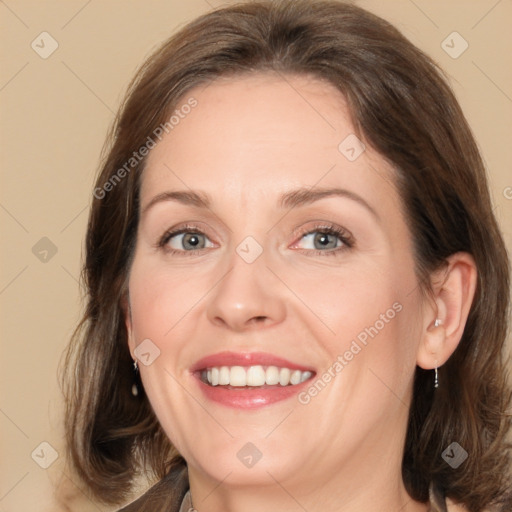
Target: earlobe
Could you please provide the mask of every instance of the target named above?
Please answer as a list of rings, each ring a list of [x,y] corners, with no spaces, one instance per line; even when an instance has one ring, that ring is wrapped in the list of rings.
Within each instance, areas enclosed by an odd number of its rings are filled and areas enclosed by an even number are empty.
[[[422,338],[418,348],[417,365],[425,369],[432,369],[443,365],[456,349],[462,337],[476,289],[477,279],[477,270],[473,257],[467,253],[460,252],[452,255],[447,259],[447,265],[431,277],[432,299],[425,311]]]
[[[441,319],[437,318],[425,328],[418,348],[417,365],[424,369],[433,369],[443,365],[456,347],[448,353],[446,357],[442,357],[444,353],[447,352],[446,337],[446,332]]]

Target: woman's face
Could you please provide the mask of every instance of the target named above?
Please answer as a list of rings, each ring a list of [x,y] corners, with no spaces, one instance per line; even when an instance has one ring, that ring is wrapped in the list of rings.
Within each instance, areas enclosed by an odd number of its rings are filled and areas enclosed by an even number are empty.
[[[182,101],[183,106],[192,96],[198,103],[193,109],[182,109],[180,119],[149,154],[141,185],[141,212],[129,287],[131,315],[128,319],[132,357],[138,356],[143,387],[165,432],[189,464],[190,479],[223,481],[223,485],[281,483],[285,489],[328,475],[367,486],[376,465],[386,459],[390,469],[399,471],[417,352],[423,326],[422,300],[414,270],[413,248],[389,165],[373,149],[358,142],[342,96],[334,87],[314,78],[258,74],[214,83],[191,91]]]

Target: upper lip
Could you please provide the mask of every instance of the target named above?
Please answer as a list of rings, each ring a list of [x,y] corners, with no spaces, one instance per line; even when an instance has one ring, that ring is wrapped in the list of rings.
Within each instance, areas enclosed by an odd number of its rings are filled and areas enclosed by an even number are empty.
[[[259,352],[240,352],[224,351],[201,358],[191,368],[191,372],[195,372],[213,367],[230,366],[257,366],[255,365],[284,367],[294,370],[309,371],[314,372],[313,368],[293,362],[287,359],[269,353]]]

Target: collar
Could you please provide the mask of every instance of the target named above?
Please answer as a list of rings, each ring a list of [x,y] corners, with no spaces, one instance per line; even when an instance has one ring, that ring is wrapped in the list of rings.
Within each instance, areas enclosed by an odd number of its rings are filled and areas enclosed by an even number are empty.
[[[184,496],[179,510],[178,512],[197,512],[194,508],[193,510],[190,492],[190,490],[188,490]]]

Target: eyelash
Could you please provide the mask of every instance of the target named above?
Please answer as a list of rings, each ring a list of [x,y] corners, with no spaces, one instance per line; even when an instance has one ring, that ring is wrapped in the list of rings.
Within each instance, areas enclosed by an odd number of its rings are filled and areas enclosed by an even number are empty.
[[[165,251],[166,253],[184,255],[184,253],[188,255],[193,255],[198,254],[205,249],[198,249],[187,251],[178,250],[167,247],[167,243],[175,236],[186,233],[195,233],[207,236],[206,234],[195,226],[187,224],[178,228],[174,230],[170,230],[164,233],[157,244],[157,247]]]
[[[336,256],[345,251],[353,248],[355,243],[353,237],[349,232],[334,224],[329,223],[327,224],[326,223],[315,225],[311,228],[298,230],[294,232],[294,237],[299,237],[298,242],[307,235],[314,233],[319,233],[336,236],[344,244],[340,247],[323,251],[314,249],[299,249],[299,251],[305,251],[310,254],[325,256]],[[207,236],[204,232],[197,228],[197,226],[187,224],[176,229],[165,232],[158,242],[156,246],[161,249],[170,254],[187,255],[196,255],[204,251],[204,248],[187,251],[174,249],[167,247],[167,243],[175,236],[186,233],[192,233]]]
[[[299,230],[294,232],[294,236],[298,238],[298,242],[307,235],[314,233],[319,233],[336,236],[341,241],[343,245],[337,248],[327,250],[307,249],[297,249],[302,252],[306,251],[308,255],[331,256],[337,256],[346,251],[354,247],[355,243],[353,236],[346,230],[332,223],[323,223],[321,224],[316,224],[309,228]]]

